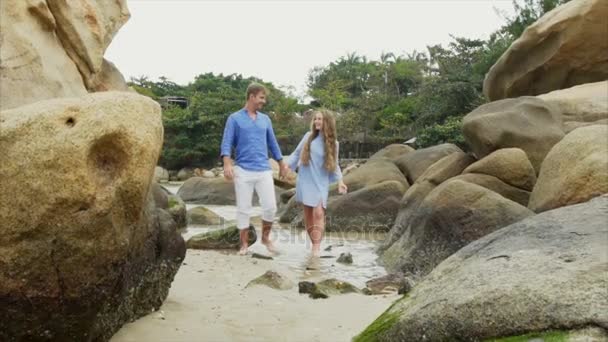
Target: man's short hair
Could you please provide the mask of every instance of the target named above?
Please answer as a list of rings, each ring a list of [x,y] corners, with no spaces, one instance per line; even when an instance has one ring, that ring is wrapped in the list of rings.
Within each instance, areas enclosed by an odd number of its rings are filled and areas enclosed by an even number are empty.
[[[246,97],[247,101],[250,97],[252,95],[256,96],[259,92],[264,92],[264,94],[268,94],[266,87],[259,83],[252,82],[247,88],[246,95]]]

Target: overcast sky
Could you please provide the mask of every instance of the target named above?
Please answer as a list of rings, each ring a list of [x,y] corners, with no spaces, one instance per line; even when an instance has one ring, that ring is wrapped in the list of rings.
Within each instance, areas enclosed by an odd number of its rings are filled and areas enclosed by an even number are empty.
[[[503,23],[496,10],[512,13],[511,0],[403,0],[384,1],[340,0],[277,0],[219,1],[197,0],[128,0],[131,18],[118,33],[104,56],[116,64],[127,80],[131,77],[145,75],[155,80],[160,76],[166,76],[172,81],[184,85],[192,81],[196,75],[208,72],[229,74],[240,73],[245,77],[255,76],[279,86],[294,86],[300,94],[304,91],[308,72],[312,67],[326,65],[351,51],[377,60],[383,51],[404,54],[415,50],[426,51],[426,46],[450,42],[450,35],[485,39]]]

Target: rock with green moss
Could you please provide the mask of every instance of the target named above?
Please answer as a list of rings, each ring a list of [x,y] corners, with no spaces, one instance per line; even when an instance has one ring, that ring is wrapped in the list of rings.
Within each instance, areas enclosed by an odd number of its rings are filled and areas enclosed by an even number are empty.
[[[187,242],[187,248],[192,249],[239,249],[240,245],[240,232],[235,225],[230,227],[214,230],[192,236]],[[257,237],[254,226],[249,226],[249,245],[252,245],[257,239]]]
[[[323,298],[327,298],[331,295],[343,294],[350,293],[362,293],[362,291],[350,283],[331,278],[317,283],[309,282],[305,281],[298,283],[299,289],[299,293],[307,293],[310,297],[314,299]]]
[[[608,215],[608,195],[604,195],[588,202],[547,211],[512,224],[467,245],[441,263],[415,286],[406,299],[399,301],[361,334],[359,341],[481,341],[494,338],[517,336],[533,332],[546,331],[559,327],[566,332],[584,327],[608,327],[608,288],[606,248],[608,237],[606,222]]]
[[[604,329],[596,327],[575,330],[553,330],[541,332],[536,332],[515,336],[488,339],[483,342],[597,342],[604,342],[608,341],[608,332]]]
[[[224,223],[224,219],[211,210],[205,207],[201,206],[190,209],[187,213],[189,224],[206,225],[220,225]]]
[[[179,196],[171,194],[168,194],[168,210],[171,215],[176,223],[178,229],[185,228],[187,225],[187,213],[186,206],[183,200]]]
[[[294,287],[294,283],[286,277],[274,271],[267,271],[266,273],[259,277],[249,282],[245,287],[252,287],[250,286],[260,285],[267,286],[274,289],[282,290],[286,290],[290,289]]]

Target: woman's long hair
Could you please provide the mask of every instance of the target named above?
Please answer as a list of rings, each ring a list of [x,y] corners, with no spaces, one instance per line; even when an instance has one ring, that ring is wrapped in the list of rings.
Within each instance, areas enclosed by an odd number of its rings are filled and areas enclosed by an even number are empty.
[[[325,154],[324,167],[329,172],[333,172],[336,168],[336,145],[337,137],[335,119],[333,115],[329,110],[321,109],[322,110],[317,110],[312,113],[311,128],[311,133],[307,141],[304,146],[301,156],[302,165],[308,165],[310,161],[310,147],[311,143],[319,134],[323,134],[324,142],[324,150]],[[320,113],[322,115],[323,121],[321,132],[315,128],[314,121],[315,117]]]

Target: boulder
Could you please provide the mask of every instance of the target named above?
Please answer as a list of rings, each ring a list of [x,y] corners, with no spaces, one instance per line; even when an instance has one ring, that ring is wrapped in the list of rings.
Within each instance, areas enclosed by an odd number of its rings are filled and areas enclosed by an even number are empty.
[[[180,181],[185,181],[193,177],[195,177],[195,174],[194,169],[190,168],[184,168],[180,170],[179,170],[177,174],[177,180]]]
[[[496,177],[484,174],[471,173],[467,173],[451,178],[454,180],[460,180],[481,186],[487,189],[491,190],[504,197],[525,207],[527,207],[530,199],[531,192],[513,186],[504,182]]]
[[[564,137],[560,110],[536,97],[520,97],[522,98],[501,100],[483,105],[466,115],[463,119],[463,133],[467,142],[480,160],[496,150],[515,147],[525,151],[537,174],[544,158],[551,148]]]
[[[404,155],[415,151],[415,149],[410,146],[403,144],[392,144],[385,147],[371,156],[369,159],[371,160],[379,158],[386,158],[395,161],[399,158]]]
[[[558,7],[544,15],[526,29],[523,33],[507,50],[492,67],[487,74],[483,86],[484,93],[491,101],[528,95],[537,95],[560,89],[569,88],[576,85],[607,80],[608,76],[608,61],[605,56],[608,48],[606,17],[608,17],[608,3],[604,0],[575,0]]]
[[[294,226],[298,226],[303,227],[303,207],[296,202],[296,197],[292,196],[287,203],[281,206],[278,212],[279,216],[279,222],[284,223],[290,223]]]
[[[117,31],[130,17],[125,0],[120,0],[107,3],[89,0],[61,1],[49,1],[35,0],[29,1],[7,0],[2,2],[0,39],[3,43],[1,61],[2,77],[0,84],[0,109],[8,109],[50,98],[81,96],[89,92],[116,90],[127,92],[128,88],[122,76],[112,63],[104,59],[103,55]]]
[[[161,183],[165,183],[169,181],[169,174],[167,170],[159,166],[156,166],[154,173],[154,181],[157,182]]]
[[[399,209],[399,203],[406,189],[401,182],[394,181],[388,181],[363,188],[348,194],[332,197],[328,202],[326,214],[326,231],[388,231],[392,225]],[[294,223],[298,226],[298,221]],[[297,218],[301,218],[300,214]]]
[[[395,162],[399,169],[406,177],[409,183],[412,184],[422,175],[427,168],[442,158],[455,152],[463,152],[455,144],[443,144],[417,150],[406,154],[398,158]]]
[[[190,224],[203,225],[220,225],[224,223],[224,219],[218,215],[214,212],[207,208],[202,206],[201,206],[190,209],[187,213],[188,217],[188,221]]]
[[[249,282],[246,286],[246,288],[249,287],[259,285],[267,286],[274,289],[281,290],[287,290],[292,288],[295,286],[293,282],[286,277],[274,271],[267,271],[266,273],[259,277]]]
[[[608,124],[608,81],[599,82],[581,85],[562,90],[557,90],[537,97],[558,108],[562,113],[563,129],[566,134],[577,128],[589,125],[600,124]]]
[[[240,232],[235,225],[231,227],[213,230],[208,232],[198,234],[191,237],[186,244],[187,248],[192,249],[233,249],[238,250],[240,247]],[[255,228],[250,224],[249,231],[249,245],[252,245],[257,239]]]
[[[71,97],[87,95],[87,91],[82,78],[75,64],[66,53],[63,43],[57,36],[58,24],[46,1],[40,0],[25,1],[19,0],[2,0],[0,4],[0,40],[2,44],[0,51],[0,68],[2,75],[0,79],[0,111],[44,100],[60,97]]]
[[[223,205],[236,205],[236,199],[234,187],[234,183],[222,177],[211,178],[195,177],[191,177],[185,181],[176,194],[181,197],[185,202],[200,204]],[[283,190],[275,186],[275,196],[278,204]],[[253,205],[259,205],[259,200],[257,194],[254,190],[253,201]]]
[[[433,270],[438,264],[469,243],[505,226],[535,214],[527,208],[503,197],[494,192],[480,186],[459,180],[449,180],[436,187],[424,200],[420,205],[406,230],[399,239],[382,254],[381,260],[387,269],[392,272],[401,272],[415,275],[419,277],[424,276]]]
[[[466,246],[441,263],[406,296],[396,302],[361,334],[354,341],[366,341],[370,338],[375,341],[481,341],[558,329],[581,337],[581,327],[608,327],[608,279],[606,275],[608,267],[606,218],[608,214],[608,196],[601,196],[583,204],[564,207],[532,216],[494,232]],[[598,335],[587,332],[587,336]]]
[[[565,138],[553,147],[543,162],[539,176],[530,198],[529,208],[536,212],[540,212],[572,204],[584,202],[592,198],[608,192],[608,125],[594,125],[577,129],[568,134]]]
[[[76,65],[81,74],[87,89],[92,90],[99,86],[104,64],[103,56],[117,31],[126,23],[130,16],[125,0],[121,0],[110,2],[101,2],[90,0],[78,0],[76,1],[47,1],[50,10],[57,24],[57,35],[68,55]]]
[[[131,93],[105,92],[77,98],[66,98],[44,101],[0,112],[0,188],[0,327],[0,340],[63,340],[76,341],[107,340],[124,324],[159,308],[184,257],[185,251],[183,241],[170,220],[159,218],[163,209],[157,207],[154,192],[150,187],[162,144],[163,131],[159,104],[151,99]]]
[[[168,199],[168,211],[171,215],[175,221],[179,229],[186,228],[188,222],[187,217],[187,210],[186,205],[182,199],[178,196],[173,194],[166,190]]]
[[[462,172],[463,174],[472,173],[482,174],[495,177],[499,179],[503,182],[517,188],[531,192],[536,181],[536,174],[534,169],[525,152],[518,148],[505,148],[494,151],[484,158],[470,165]]]
[[[454,152],[442,158],[429,167],[405,193],[400,202],[399,210],[393,225],[387,237],[380,247],[380,252],[386,249],[399,239],[409,225],[411,219],[424,199],[434,188],[448,179],[458,175],[468,166],[476,160],[473,157],[463,152]]]
[[[348,186],[349,192],[354,192],[365,187],[381,183],[387,181],[396,181],[400,183],[405,187],[409,187],[409,183],[393,162],[383,158],[377,158],[379,159],[370,160],[358,168],[354,170],[347,175],[343,177],[344,183]],[[330,196],[338,195],[337,184],[333,184],[330,188],[329,192]]]

